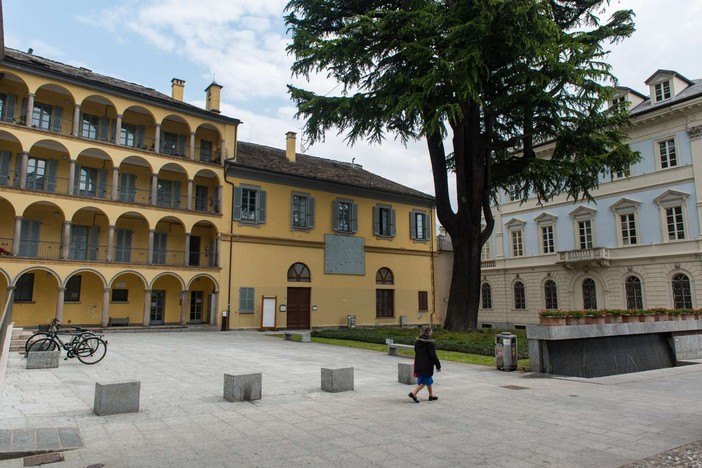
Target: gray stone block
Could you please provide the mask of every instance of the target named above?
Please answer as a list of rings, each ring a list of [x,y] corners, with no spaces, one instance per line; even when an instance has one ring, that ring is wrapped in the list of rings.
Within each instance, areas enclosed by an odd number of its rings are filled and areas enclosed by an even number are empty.
[[[321,368],[321,390],[329,392],[335,392],[350,391],[354,390],[354,370],[353,366],[348,368],[341,368],[335,369]]]
[[[261,399],[262,381],[262,373],[236,375],[224,374],[224,398],[228,401],[249,401]]]
[[[100,416],[106,415],[126,413],[139,412],[140,392],[140,381],[131,381],[129,382],[105,383],[96,383],[95,389],[94,408],[94,413]]]
[[[414,375],[413,364],[407,363],[398,363],[398,382],[409,385],[417,385],[417,379]]]
[[[59,368],[59,359],[62,352],[58,351],[32,351],[27,354],[26,369],[40,369]]]

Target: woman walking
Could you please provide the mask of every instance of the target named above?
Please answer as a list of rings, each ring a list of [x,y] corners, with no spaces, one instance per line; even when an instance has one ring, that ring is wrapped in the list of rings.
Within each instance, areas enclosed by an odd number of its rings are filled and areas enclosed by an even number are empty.
[[[420,403],[416,395],[426,386],[429,393],[428,401],[434,401],[439,399],[434,395],[432,387],[434,382],[432,377],[435,366],[438,373],[441,372],[441,364],[436,354],[435,346],[434,342],[431,338],[432,334],[432,328],[429,324],[422,327],[421,335],[416,339],[415,346],[415,353],[414,372],[417,377],[417,387],[407,395],[416,403]]]

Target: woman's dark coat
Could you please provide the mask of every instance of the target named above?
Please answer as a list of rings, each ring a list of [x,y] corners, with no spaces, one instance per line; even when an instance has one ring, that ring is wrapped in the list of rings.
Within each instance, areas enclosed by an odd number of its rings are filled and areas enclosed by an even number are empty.
[[[434,371],[434,366],[439,371],[441,368],[441,364],[436,354],[435,345],[432,339],[425,336],[419,336],[415,343],[415,354],[414,371],[416,375],[432,376]]]

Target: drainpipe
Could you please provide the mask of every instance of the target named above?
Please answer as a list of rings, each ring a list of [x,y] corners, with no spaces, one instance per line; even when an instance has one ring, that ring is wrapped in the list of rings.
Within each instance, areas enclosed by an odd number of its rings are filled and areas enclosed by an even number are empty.
[[[233,252],[233,232],[230,232],[230,239],[229,243],[230,247],[229,257],[228,276],[227,314],[227,323],[231,317],[231,296]],[[224,182],[232,186],[232,195],[235,187],[234,182],[230,182],[227,178],[227,174],[231,163],[229,159],[225,159],[224,162]],[[230,207],[230,231],[232,231],[233,221],[233,208]],[[223,210],[223,206],[219,208]]]

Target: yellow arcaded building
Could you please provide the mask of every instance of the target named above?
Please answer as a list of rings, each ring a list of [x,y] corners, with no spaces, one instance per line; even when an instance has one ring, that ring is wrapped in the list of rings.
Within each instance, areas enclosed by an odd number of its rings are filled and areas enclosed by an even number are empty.
[[[207,86],[205,110],[183,102],[185,82],[173,78],[171,95],[6,47],[0,66],[0,300],[18,327],[45,324],[55,317],[65,323],[100,326],[128,323],[132,326],[207,324],[233,328],[346,326],[350,314],[358,325],[391,324],[429,322],[434,302],[432,279],[434,225],[433,198],[365,171],[359,166],[295,153],[295,135],[289,132],[286,151],[236,141],[239,120],[219,114],[221,86],[214,82]]]

